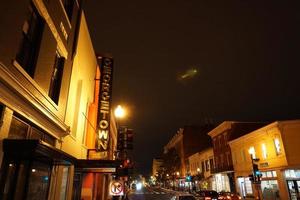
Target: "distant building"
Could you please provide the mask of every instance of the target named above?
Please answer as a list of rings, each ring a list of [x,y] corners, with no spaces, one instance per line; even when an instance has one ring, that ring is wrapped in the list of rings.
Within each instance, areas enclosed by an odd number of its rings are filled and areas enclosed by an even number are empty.
[[[300,131],[300,120],[291,120],[289,121],[277,121],[269,124],[263,127],[250,132],[229,142],[232,151],[233,163],[235,174],[237,191],[243,196],[258,195],[254,185],[252,185],[249,179],[249,175],[252,174],[251,153],[253,158],[259,158],[259,161],[254,163],[258,164],[258,168],[262,175],[261,188],[260,194],[262,194],[265,199],[297,199],[300,195],[300,158],[299,149],[300,139],[299,135]]]
[[[215,128],[207,134],[212,138],[213,144],[214,159],[215,163],[214,167],[215,167],[212,171],[214,179],[213,189],[219,192],[222,191],[235,191],[234,173],[232,161],[231,151],[228,143],[229,141],[239,137],[259,128],[265,125],[265,123],[240,122],[229,121],[225,121]]]
[[[214,164],[213,149],[212,147],[205,149],[192,155],[188,157],[189,163],[189,174],[192,176],[194,189],[199,190],[210,189],[210,191],[213,187],[212,185],[213,181],[213,180],[211,172],[214,168]]]
[[[160,174],[158,173],[161,172],[162,172],[163,168],[163,159],[159,158],[154,158],[152,164],[152,176],[154,177]]]
[[[185,183],[186,177],[189,173],[189,164],[188,160],[189,156],[190,156],[211,146],[211,140],[207,133],[214,127],[211,125],[205,125],[201,126],[185,126],[177,131],[177,132],[168,143],[164,148],[164,154],[171,163],[171,168],[168,169],[169,164],[167,160],[165,164],[167,169],[166,173],[170,174],[172,181],[173,187],[186,187],[187,184]]]

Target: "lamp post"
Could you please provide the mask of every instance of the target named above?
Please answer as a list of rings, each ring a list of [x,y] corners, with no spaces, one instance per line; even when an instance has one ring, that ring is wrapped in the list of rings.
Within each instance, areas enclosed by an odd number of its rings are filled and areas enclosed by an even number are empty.
[[[121,119],[122,119],[126,116],[126,112],[124,108],[120,105],[118,105],[115,110],[114,113],[114,114],[116,118],[117,135],[117,137],[120,137],[121,128],[120,127],[120,123]],[[125,159],[124,157],[124,153],[123,151],[121,155],[121,152],[117,151],[117,159]]]
[[[118,140],[119,140],[121,129],[120,124],[120,120],[124,118],[126,115],[125,109],[120,105],[118,105],[115,110],[114,113],[116,120],[117,136]],[[119,160],[124,161],[126,156],[124,150],[120,149],[119,150],[117,146],[117,154],[116,158]],[[125,185],[124,189],[125,191],[125,196],[122,196],[122,199],[124,199],[127,194],[126,193],[126,188],[125,190],[126,185],[126,181],[124,181]],[[113,200],[119,200],[119,197],[121,196],[113,196]],[[123,166],[123,163],[122,164]]]

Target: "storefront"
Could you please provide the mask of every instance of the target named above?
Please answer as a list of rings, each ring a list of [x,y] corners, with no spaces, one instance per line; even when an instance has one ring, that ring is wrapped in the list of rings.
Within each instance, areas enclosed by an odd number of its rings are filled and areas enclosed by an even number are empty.
[[[120,163],[114,160],[91,160],[77,159],[54,147],[40,140],[3,139],[3,148],[4,156],[1,168],[0,177],[0,200],[7,200],[13,199],[17,200],[30,199],[30,200],[69,199],[81,200],[82,199],[107,199],[108,195],[108,187],[109,183],[112,179],[112,174],[115,173]]]
[[[261,172],[262,174],[261,187],[262,195],[264,199],[273,199],[275,200],[280,199],[279,190],[279,186],[277,178],[277,172],[274,170],[270,171],[265,171]]]
[[[253,194],[252,184],[250,180],[249,181],[249,177],[238,177],[237,180],[238,188],[239,188],[238,192],[241,196],[245,197],[248,196],[252,196]]]
[[[287,184],[288,191],[290,199],[293,200],[299,200],[300,198],[300,170],[288,169],[289,170],[285,170],[285,176]]]
[[[104,199],[108,199],[109,193],[108,189],[110,183],[117,171],[117,169],[120,165],[120,162],[113,160],[77,160],[75,164],[75,174],[76,180],[74,179],[73,197],[72,199],[76,200],[97,199],[101,200]]]
[[[212,182],[212,189],[218,192],[224,191],[228,192],[226,191],[231,191],[230,186],[230,181],[227,173],[216,173],[218,174],[214,174],[214,178]]]
[[[5,200],[13,199],[18,200],[29,199],[33,200],[62,199],[67,199],[71,194],[70,189],[70,184],[72,181],[75,158],[39,140],[23,140],[5,139],[3,142],[3,148],[4,156],[1,169],[0,180],[0,199]]]

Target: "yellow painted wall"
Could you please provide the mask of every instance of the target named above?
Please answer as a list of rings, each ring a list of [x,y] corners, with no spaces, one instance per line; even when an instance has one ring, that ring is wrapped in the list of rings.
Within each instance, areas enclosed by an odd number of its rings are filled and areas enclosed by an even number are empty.
[[[251,157],[248,151],[250,147],[254,146],[255,150],[256,157],[260,159],[259,163],[259,169],[262,171],[270,169],[279,168],[287,166],[287,161],[285,156],[285,152],[283,147],[283,143],[281,138],[281,134],[278,127],[273,127],[269,129],[260,129],[237,139],[230,143],[233,158],[233,162],[234,170],[237,176],[248,176],[252,169],[251,161]],[[278,138],[280,142],[282,151],[278,156],[275,149],[274,140],[275,138]],[[266,144],[267,154],[267,158],[263,158],[262,144]],[[261,163],[268,163],[268,166],[262,166]]]
[[[295,121],[290,121],[282,124],[281,123],[280,128],[282,131],[283,132],[282,137],[283,142],[288,164],[291,168],[292,166],[299,167],[300,167],[300,156],[299,152],[300,144],[300,120],[293,120]]]
[[[205,165],[205,161],[213,158],[213,149],[211,148],[208,149],[197,153],[189,157],[189,167],[191,175],[197,175],[198,173],[196,165],[197,167],[197,164],[200,170],[200,174],[202,172],[201,163],[203,161]],[[211,175],[210,170],[208,171],[205,170],[204,173],[203,172],[205,178],[209,177]],[[211,170],[211,165],[210,168]]]
[[[63,139],[62,150],[78,158],[86,158],[86,148],[84,144],[84,140],[86,128],[89,124],[86,119],[88,115],[88,108],[89,104],[93,102],[94,96],[95,75],[97,63],[91,39],[89,33],[87,25],[84,14],[83,13],[81,21],[79,36],[77,49],[73,65],[68,99],[66,116],[65,123],[71,127],[71,134]]]

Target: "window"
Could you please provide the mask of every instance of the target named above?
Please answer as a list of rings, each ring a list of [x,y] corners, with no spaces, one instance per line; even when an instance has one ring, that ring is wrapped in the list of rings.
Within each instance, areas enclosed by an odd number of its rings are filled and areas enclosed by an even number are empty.
[[[64,8],[70,21],[71,21],[72,17],[73,6],[74,4],[74,0],[63,0],[63,2]]]
[[[209,164],[209,160],[207,160],[205,161],[206,171],[209,171],[210,168]]]
[[[278,138],[276,138],[275,137],[274,142],[276,153],[278,156],[281,152],[281,149],[280,142]]]
[[[32,3],[29,8],[29,11],[27,15],[27,19],[25,21],[23,25],[22,32],[22,39],[18,52],[16,56],[16,59],[23,69],[32,77],[34,76],[35,67],[37,59],[39,49],[41,41],[42,34],[44,27],[45,22],[36,9]]]
[[[266,146],[263,142],[262,147],[262,155],[263,159],[266,159],[267,157],[267,151]]]
[[[203,172],[204,174],[205,168],[205,164],[203,160],[201,163],[201,172]]]
[[[218,148],[217,145],[216,138],[214,138],[213,141],[214,148],[217,149]]]
[[[16,116],[13,116],[10,127],[9,131],[8,138],[13,139],[30,139],[41,140],[53,146],[55,146],[56,139],[52,136],[29,123],[27,123],[20,119]]]
[[[253,146],[249,148],[249,154],[253,156],[252,157],[254,160],[256,158],[255,149]]]
[[[53,71],[52,73],[50,85],[49,92],[49,96],[57,105],[58,103],[59,97],[61,84],[63,72],[64,61],[65,59],[57,52],[56,51],[55,62],[53,67]]]
[[[29,181],[27,195],[27,199],[47,199],[49,189],[50,185],[50,181],[51,167],[47,164],[42,163],[37,161],[34,161],[31,167],[31,172],[29,175]]]
[[[210,168],[212,171],[212,167],[213,169],[214,167],[213,159],[208,160],[210,161]]]

